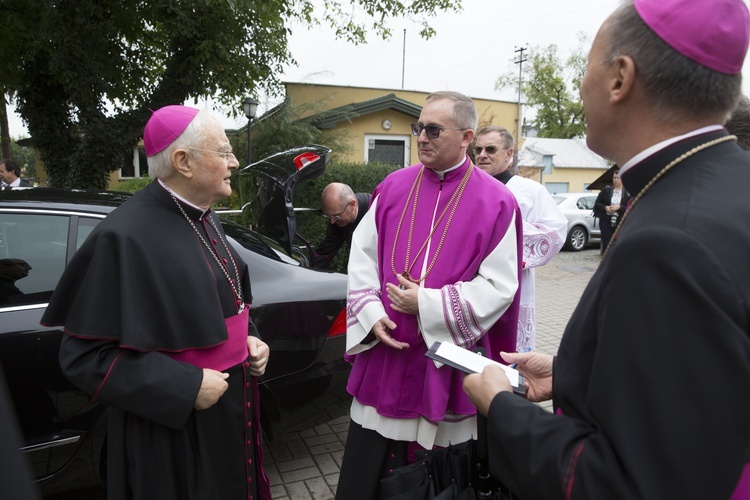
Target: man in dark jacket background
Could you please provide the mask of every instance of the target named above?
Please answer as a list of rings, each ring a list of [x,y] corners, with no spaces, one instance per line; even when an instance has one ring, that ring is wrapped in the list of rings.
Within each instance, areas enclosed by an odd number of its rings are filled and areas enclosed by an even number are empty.
[[[321,197],[321,215],[328,220],[325,235],[314,252],[312,266],[320,268],[329,268],[332,261],[344,243],[351,244],[352,234],[368,210],[371,197],[371,193],[354,193],[349,185],[336,182],[326,186]]]

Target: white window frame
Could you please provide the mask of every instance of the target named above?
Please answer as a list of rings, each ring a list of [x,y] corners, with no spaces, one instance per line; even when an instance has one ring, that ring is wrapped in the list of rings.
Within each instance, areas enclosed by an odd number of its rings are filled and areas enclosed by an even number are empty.
[[[365,163],[369,163],[369,141],[372,140],[391,140],[389,141],[400,140],[404,142],[404,167],[409,166],[411,157],[410,152],[411,135],[395,135],[373,134],[365,134],[364,139],[364,159]]]
[[[127,177],[123,176],[122,168],[119,170],[120,179],[126,179],[139,178],[141,175],[140,163],[139,158],[139,148],[136,146],[133,151],[133,157],[134,177]]]

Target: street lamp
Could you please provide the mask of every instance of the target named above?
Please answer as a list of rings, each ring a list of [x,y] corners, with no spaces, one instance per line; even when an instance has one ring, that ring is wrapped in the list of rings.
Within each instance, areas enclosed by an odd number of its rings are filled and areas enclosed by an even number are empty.
[[[257,110],[258,102],[250,98],[246,98],[242,103],[244,114],[248,117],[247,138],[247,163],[248,165],[252,163],[251,148],[251,130],[252,120],[255,116]]]

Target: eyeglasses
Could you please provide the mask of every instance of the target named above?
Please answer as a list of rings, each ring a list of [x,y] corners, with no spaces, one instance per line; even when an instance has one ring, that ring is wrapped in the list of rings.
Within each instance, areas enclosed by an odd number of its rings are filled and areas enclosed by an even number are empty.
[[[484,149],[488,154],[492,155],[496,153],[501,150],[506,150],[510,148],[500,148],[496,146],[492,145],[484,147],[480,146],[475,146],[474,149],[474,154],[477,155],[481,154]]]
[[[190,147],[185,147],[181,149],[189,149],[199,151],[212,153],[217,154],[225,160],[230,160],[234,156],[234,152],[230,149],[226,150],[218,150],[220,151],[202,149],[198,148]]]
[[[428,138],[432,139],[436,139],[439,137],[441,130],[459,130],[463,131],[468,129],[464,128],[454,128],[444,127],[433,125],[424,125],[420,123],[412,123],[411,128],[413,135],[418,137],[421,133],[424,130]]]
[[[320,215],[325,218],[328,219],[332,219],[335,221],[339,221],[348,208],[352,200],[349,200],[346,204],[344,208],[339,214],[335,215],[329,215],[324,212],[321,211]]]

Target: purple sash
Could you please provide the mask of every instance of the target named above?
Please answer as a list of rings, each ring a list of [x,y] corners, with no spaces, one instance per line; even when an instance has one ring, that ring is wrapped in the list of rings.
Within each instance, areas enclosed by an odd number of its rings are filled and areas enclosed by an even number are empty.
[[[185,362],[201,368],[209,368],[219,371],[223,371],[244,361],[248,356],[248,348],[247,344],[249,313],[249,307],[245,307],[242,312],[225,320],[228,334],[228,340],[214,347],[197,349],[192,349],[174,353],[164,353],[178,361]]]
[[[743,473],[732,495],[730,500],[740,500],[750,498],[750,462],[744,466]]]

